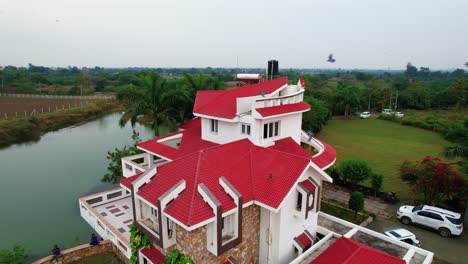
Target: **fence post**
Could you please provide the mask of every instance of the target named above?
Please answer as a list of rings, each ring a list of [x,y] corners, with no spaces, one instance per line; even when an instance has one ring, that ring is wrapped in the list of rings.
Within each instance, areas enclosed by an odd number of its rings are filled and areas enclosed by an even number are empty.
[[[7,113],[5,113],[5,119],[8,119]]]
[[[27,115],[27,114],[25,110],[24,113],[26,117]]]
[[[18,116],[18,112],[15,112],[15,116],[17,117]]]

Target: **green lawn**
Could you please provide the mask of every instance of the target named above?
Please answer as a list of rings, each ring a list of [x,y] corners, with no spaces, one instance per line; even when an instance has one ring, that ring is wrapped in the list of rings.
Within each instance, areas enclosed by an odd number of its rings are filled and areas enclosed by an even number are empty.
[[[401,200],[413,198],[407,185],[400,180],[399,175],[399,166],[406,160],[410,161],[421,160],[425,155],[435,156],[439,156],[444,146],[451,144],[442,138],[439,134],[422,129],[406,126],[391,122],[372,118],[365,120],[361,119],[343,120],[330,120],[318,137],[333,146],[337,152],[337,163],[345,159],[364,159],[369,161],[375,172],[380,173],[384,175],[383,191],[391,191],[396,193]]]

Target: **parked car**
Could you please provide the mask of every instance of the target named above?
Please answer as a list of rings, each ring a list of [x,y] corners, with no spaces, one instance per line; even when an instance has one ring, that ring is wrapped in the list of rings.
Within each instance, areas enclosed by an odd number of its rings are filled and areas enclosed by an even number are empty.
[[[384,234],[393,239],[397,240],[419,247],[421,246],[419,241],[413,233],[407,230],[402,228],[398,228],[398,229],[389,230],[384,232]]]
[[[360,114],[360,118],[366,119],[370,117],[371,116],[370,112],[363,112]]]
[[[400,112],[395,112],[395,116],[400,117],[400,118],[404,116],[404,114]]]
[[[463,221],[460,214],[447,210],[436,207],[424,205],[414,206],[405,205],[400,207],[397,211],[397,217],[404,225],[415,224],[425,226],[433,229],[437,231],[441,236],[445,237],[449,237],[452,235],[461,235],[463,231]]]
[[[387,115],[391,115],[392,114],[392,110],[390,109],[383,109],[381,113]]]

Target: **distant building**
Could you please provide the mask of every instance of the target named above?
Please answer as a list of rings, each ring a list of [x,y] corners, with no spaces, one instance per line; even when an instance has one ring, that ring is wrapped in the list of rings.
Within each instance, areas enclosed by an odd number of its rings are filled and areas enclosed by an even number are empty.
[[[165,254],[176,248],[199,263],[308,263],[315,258],[325,264],[332,251],[341,254],[341,248],[348,248],[347,254],[359,253],[357,261],[377,255],[389,263],[405,263],[404,259],[389,255],[350,239],[357,232],[374,234],[369,230],[329,216],[320,212],[321,193],[324,182],[332,182],[332,178],[323,171],[335,162],[336,154],[333,148],[301,130],[302,113],[310,110],[310,105],[303,101],[304,91],[304,80],[289,86],[287,77],[283,77],[229,90],[214,90],[198,91],[193,111],[195,118],[180,126],[179,131],[137,144],[145,153],[122,159],[123,177],[119,189],[80,198],[80,214],[103,238],[112,240],[125,256],[130,257],[129,226],[133,223],[155,243],[152,248],[139,250],[139,263],[162,263]],[[348,233],[340,234],[319,225],[319,219],[326,219],[348,227]],[[428,264],[432,259],[432,253],[405,244],[410,258],[417,252]],[[312,146],[318,153],[312,156],[301,147],[301,143]],[[393,241],[377,236],[389,243],[404,244],[398,241]],[[314,256],[320,246],[324,253]],[[329,251],[322,246],[331,244]]]

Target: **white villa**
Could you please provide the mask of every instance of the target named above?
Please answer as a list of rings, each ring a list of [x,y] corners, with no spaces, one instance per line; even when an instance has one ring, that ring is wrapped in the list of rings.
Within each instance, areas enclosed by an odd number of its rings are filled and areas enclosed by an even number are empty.
[[[176,248],[182,253],[188,255],[197,263],[263,263],[267,264],[302,263],[431,263],[433,257],[432,253],[389,238],[383,235],[320,212],[321,193],[324,182],[333,182],[324,170],[335,162],[336,154],[332,147],[301,130],[302,114],[311,108],[303,99],[305,89],[303,79],[296,84],[288,84],[288,79],[284,77],[227,90],[217,91],[198,91],[193,111],[195,118],[180,126],[179,131],[143,142],[137,145],[144,153],[122,159],[123,178],[118,189],[80,198],[80,215],[105,239],[111,240],[124,255],[130,258],[129,228],[133,223],[153,241],[151,249],[144,248],[139,251],[139,263],[162,263],[165,254]],[[310,145],[315,151],[313,156],[300,145]],[[379,241],[374,246],[365,241]]]

